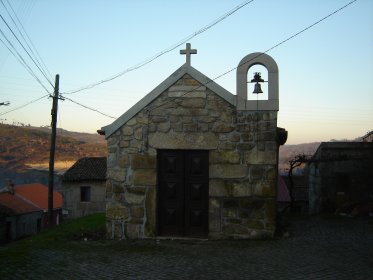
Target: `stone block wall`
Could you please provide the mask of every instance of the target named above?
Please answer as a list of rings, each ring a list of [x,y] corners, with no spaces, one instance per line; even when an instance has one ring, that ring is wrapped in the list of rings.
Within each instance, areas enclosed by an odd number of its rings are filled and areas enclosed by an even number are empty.
[[[357,142],[323,142],[320,146],[311,161],[307,166],[306,175],[308,177],[309,213],[316,214],[330,212],[334,213],[339,208],[349,203],[357,203],[366,201],[370,199],[370,195],[373,194],[373,175],[371,171],[373,168],[373,143]]]
[[[108,138],[108,149],[106,199],[107,232],[109,238],[142,238],[156,236],[157,172],[157,149],[209,150],[209,239],[232,238],[263,238],[272,237],[275,229],[277,173],[277,146],[276,139],[277,111],[237,111],[234,106],[186,74],[125,124],[116,132]]]
[[[76,218],[96,213],[101,213],[105,211],[105,193],[106,195],[105,181],[87,181],[79,182],[72,181],[74,182],[63,182],[63,209],[68,211],[68,215],[67,218]],[[81,186],[87,186],[91,188],[90,201],[84,202],[81,201]]]

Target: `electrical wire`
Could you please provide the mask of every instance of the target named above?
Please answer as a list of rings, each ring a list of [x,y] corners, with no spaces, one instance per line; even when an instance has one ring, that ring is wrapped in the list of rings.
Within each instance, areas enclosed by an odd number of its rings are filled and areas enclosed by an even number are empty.
[[[0,13],[0,16],[2,20],[6,25],[18,42],[27,54],[31,60],[39,70],[52,87],[53,89],[54,87],[54,86],[52,82],[50,80],[35,61],[30,54],[26,49],[22,43],[12,29]]]
[[[258,55],[249,61],[243,63],[233,68],[210,80],[202,85],[197,87],[193,90],[185,92],[182,96],[187,94],[220,78],[235,70],[239,67],[247,63],[276,48],[306,31],[339,12],[358,0],[353,0],[340,8],[336,10],[324,17],[310,25],[287,38]],[[117,119],[96,109],[87,106],[77,102],[67,97],[63,97],[63,98],[80,106],[98,113],[110,118]],[[0,115],[1,116],[24,107],[41,99],[49,95],[49,94],[42,97],[25,104],[21,106],[1,114]],[[149,111],[154,110],[158,108],[176,100],[176,98],[168,101],[160,105],[146,109]],[[89,88],[87,87],[73,92],[65,93],[63,94],[70,94],[78,92]],[[109,81],[109,80],[103,80],[99,83],[93,84],[90,88],[102,83]],[[122,72],[122,74],[120,75],[119,74],[110,79],[111,81],[127,72]],[[245,5],[253,1],[246,1]],[[6,38],[4,33],[3,36]],[[1,34],[3,32],[0,30]],[[12,52],[13,56],[15,54]]]
[[[9,113],[17,110],[27,106],[40,100],[46,97],[47,97],[51,96],[48,94],[46,95],[45,95],[29,102],[13,109],[5,112],[4,113],[0,113],[0,116],[2,116]]]
[[[39,84],[45,89],[45,91],[49,93],[49,91],[48,90],[36,75],[33,71],[28,65],[19,52],[15,49],[14,45],[10,42],[2,30],[0,28],[0,33],[1,33],[8,43],[13,49],[13,50],[0,38],[0,40],[4,45],[13,55],[20,63],[30,74],[30,75],[34,77]],[[17,55],[15,54],[16,52],[17,54]],[[14,50],[14,52],[12,51]],[[18,54],[18,58],[17,56]]]
[[[163,55],[168,53],[184,44],[191,39],[203,33],[214,26],[233,14],[245,6],[253,2],[255,0],[248,0],[250,1],[245,1],[239,5],[234,8],[197,31],[191,34],[175,44],[167,48],[159,53],[148,59],[129,68],[122,71],[115,75],[92,84],[83,87],[76,90],[69,91],[62,94],[72,94],[86,90],[90,89],[99,85],[109,82],[122,76],[125,74],[138,69],[152,62]]]
[[[199,86],[191,90],[184,93],[180,96],[179,97],[185,96],[185,95],[194,91],[209,84],[210,83],[226,75],[235,70],[239,67],[251,62],[252,61],[276,48],[285,43],[296,37],[306,31],[313,27],[332,16],[351,5],[352,4],[359,0],[353,0],[348,3],[340,8],[336,10],[324,17],[303,29],[297,32],[285,39],[264,51],[264,52],[259,54],[251,59],[238,65],[238,66],[231,69],[221,74]],[[163,106],[177,99],[178,98],[174,98],[164,103],[157,106],[148,108],[147,110],[151,111]]]
[[[66,97],[62,97],[62,98],[67,100],[78,105],[82,107],[98,113],[107,117],[114,119],[116,119],[116,117],[113,117],[96,109],[92,108],[80,103],[75,101],[71,99]]]
[[[43,71],[46,76],[46,72],[48,72],[50,78],[52,76],[36,48],[28,34],[24,27],[22,23],[19,19],[10,2],[7,0],[6,1],[12,12],[19,24],[20,25],[21,29],[19,27],[17,23],[14,19],[2,0],[0,0],[6,11],[16,27],[19,33],[25,42],[28,47],[28,48],[38,63],[38,64]],[[28,39],[32,47],[32,49],[30,46],[25,37],[24,38],[23,34],[24,33]],[[23,32],[22,34],[21,28]],[[33,50],[34,48],[35,52]]]

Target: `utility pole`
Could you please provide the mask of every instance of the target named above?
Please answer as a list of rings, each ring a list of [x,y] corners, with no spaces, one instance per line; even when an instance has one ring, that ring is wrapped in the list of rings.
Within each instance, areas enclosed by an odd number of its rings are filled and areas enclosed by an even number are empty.
[[[55,83],[53,99],[53,103],[51,113],[52,119],[51,124],[52,128],[51,141],[50,151],[49,172],[49,178],[48,199],[48,226],[51,227],[54,225],[53,216],[53,199],[54,177],[54,164],[55,148],[56,138],[57,116],[58,105],[59,93],[59,75],[57,74],[55,78]]]

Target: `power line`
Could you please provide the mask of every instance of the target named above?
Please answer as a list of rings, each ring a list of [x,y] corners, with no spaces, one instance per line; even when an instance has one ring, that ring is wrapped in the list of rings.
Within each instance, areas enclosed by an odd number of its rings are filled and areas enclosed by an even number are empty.
[[[54,87],[54,85],[53,84],[43,71],[41,69],[35,61],[30,54],[26,49],[22,43],[14,32],[6,21],[0,13],[0,16],[3,21],[11,32],[21,46],[27,54],[31,60],[39,70],[52,87],[53,89]]]
[[[209,84],[210,83],[226,75],[235,70],[239,67],[244,65],[267,53],[283,44],[299,35],[320,23],[325,20],[344,9],[359,0],[353,0],[348,3],[340,8],[336,10],[324,17],[303,29],[299,31],[280,42],[261,53],[249,60],[245,62],[238,65],[238,66],[231,69],[221,74],[201,85],[191,90],[184,93],[179,97],[181,97],[198,89]],[[152,108],[148,108],[149,112],[163,106],[177,99],[178,98],[173,98],[173,99]]]
[[[181,96],[183,96],[189,93],[218,79],[226,75],[235,70],[239,67],[248,63],[254,60],[262,55],[267,53],[283,44],[299,35],[320,23],[335,14],[357,1],[358,0],[353,0],[345,5],[317,21],[280,42],[250,60],[238,65],[238,66],[233,68],[229,70],[201,85],[192,90],[186,92]],[[71,100],[72,99],[65,98],[77,104],[86,108],[97,112],[108,117],[115,119],[115,118],[101,112],[95,109],[90,108],[84,105]],[[158,108],[176,100],[176,97],[164,103],[159,105],[148,109],[150,111],[154,110]],[[82,90],[89,89],[86,87],[76,91],[67,93],[70,94],[75,93]],[[184,43],[186,41],[182,41],[184,42],[178,45],[173,48],[174,49]],[[109,81],[110,80],[105,80],[101,83]],[[99,84],[93,84],[92,87],[93,87]],[[111,80],[120,76],[109,79]],[[122,72],[122,76],[125,72]],[[246,3],[247,4],[254,0]]]
[[[180,41],[173,45],[167,48],[161,52],[148,59],[129,68],[111,77],[104,79],[100,81],[86,86],[79,89],[63,93],[64,94],[71,94],[90,89],[97,86],[107,82],[111,81],[120,77],[127,73],[138,69],[150,63],[167,53],[168,53],[184,44],[191,39],[203,33],[225,19],[233,14],[245,6],[253,2],[255,0],[249,0],[242,3],[218,18],[213,21],[204,27],[186,37]]]
[[[49,94],[48,94],[46,95],[45,95],[29,102],[13,109],[5,112],[4,113],[0,113],[0,116],[4,115],[17,110],[27,106],[40,100],[44,98],[49,96]]]
[[[12,54],[20,63],[30,74],[30,75],[34,77],[39,84],[45,89],[45,91],[49,93],[49,91],[48,90],[36,75],[30,67],[26,62],[19,52],[18,52],[14,46],[8,39],[2,30],[0,28],[0,32],[6,40],[11,47],[13,48],[14,52],[11,49],[0,37],[0,40],[4,45]],[[18,54],[18,58],[17,56]]]
[[[38,63],[38,64],[43,71],[46,76],[46,70],[51,78],[51,75],[48,69],[45,64],[36,48],[28,34],[19,18],[18,17],[11,4],[8,0],[6,0],[7,3],[10,8],[23,31],[23,33],[22,32],[19,27],[17,23],[12,16],[5,5],[3,1],[4,0],[1,0],[1,2],[9,16],[13,22],[17,29],[19,33],[22,37],[28,47],[28,48],[35,58]],[[28,39],[31,44],[32,48],[31,48],[23,34],[24,33]],[[43,65],[39,62],[41,61]],[[45,69],[43,69],[43,66],[44,66]],[[33,50],[34,48],[35,52]]]
[[[250,60],[238,65],[238,66],[231,69],[212,79],[202,85],[199,86],[192,90],[186,92],[181,96],[183,96],[201,87],[205,86],[214,81],[226,75],[235,70],[239,67],[248,63],[254,60],[264,54],[267,53],[283,44],[299,35],[318,24],[335,14],[339,12],[347,7],[357,1],[358,0],[353,0],[345,5],[317,21],[280,42],[268,49],[262,53],[256,56]],[[67,99],[81,106],[91,110],[99,113],[105,116],[115,119],[115,118],[110,116],[95,109],[93,109],[82,104],[76,102],[72,100],[65,97]],[[177,99],[175,98],[172,99],[164,103],[149,109],[149,111],[155,110],[156,109],[167,104]],[[69,94],[75,93],[82,90],[89,89],[87,88],[83,88],[79,90],[74,92],[69,92]],[[252,1],[245,3],[247,4],[253,1],[253,0]],[[175,48],[179,46],[181,45],[177,45]],[[115,77],[111,79],[111,80],[115,78]]]
[[[358,0],[353,0],[345,5],[317,21],[303,29],[287,38],[258,55],[252,59],[233,68],[214,78],[200,86],[197,87],[193,90],[185,92],[182,96],[183,96],[189,93],[218,79],[237,69],[239,67],[247,63],[274,49],[299,35],[313,27],[337,13],[344,9]],[[63,98],[80,106],[98,113],[110,118],[115,119],[115,117],[110,116],[96,109],[87,106],[77,102],[67,97],[63,97]],[[41,99],[49,95],[49,94],[42,97],[25,104],[21,106],[1,114],[0,115],[1,116],[24,107]],[[176,98],[172,99],[167,102],[149,109],[147,110],[154,110],[166,104],[175,100]],[[70,92],[70,94],[83,90],[89,88],[83,88],[74,92]],[[253,0],[246,3],[247,4],[255,0]],[[0,30],[1,34],[3,32]],[[13,56],[15,54],[12,52]],[[104,82],[106,81],[101,81]]]
[[[98,113],[107,117],[114,119],[116,119],[116,118],[109,115],[98,110],[87,106],[75,101],[71,99],[66,97],[61,97],[64,99],[69,100],[69,101],[78,105],[85,108]]]

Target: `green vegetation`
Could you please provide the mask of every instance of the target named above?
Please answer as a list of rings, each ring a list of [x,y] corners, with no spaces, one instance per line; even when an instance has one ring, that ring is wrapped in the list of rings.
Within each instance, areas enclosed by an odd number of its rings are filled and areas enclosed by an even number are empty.
[[[56,227],[29,238],[30,242],[39,243],[41,246],[50,243],[66,241],[78,240],[87,239],[93,239],[95,240],[104,238],[104,235],[106,231],[105,226],[105,213],[100,213],[76,219],[68,220],[62,223]]]
[[[105,226],[105,213],[101,213],[66,221],[54,228],[43,232],[39,234],[1,246],[0,247],[0,259],[4,260],[0,265],[0,272],[2,265],[6,265],[7,262],[12,264],[13,266],[18,264],[21,266],[27,258],[29,258],[31,254],[38,250],[48,249],[49,250],[69,250],[78,252],[82,251],[82,247],[86,241],[103,239],[106,231]]]

